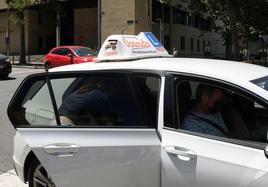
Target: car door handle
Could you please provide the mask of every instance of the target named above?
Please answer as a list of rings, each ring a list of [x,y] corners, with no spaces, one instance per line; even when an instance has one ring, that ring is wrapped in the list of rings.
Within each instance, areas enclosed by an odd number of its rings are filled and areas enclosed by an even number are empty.
[[[63,157],[72,156],[80,150],[80,146],[75,144],[66,144],[60,143],[58,144],[53,144],[45,146],[44,149],[46,153],[54,155],[59,157]]]
[[[166,146],[165,149],[169,154],[180,156],[190,158],[188,159],[192,159],[196,158],[196,153],[188,149],[182,147],[170,146]]]

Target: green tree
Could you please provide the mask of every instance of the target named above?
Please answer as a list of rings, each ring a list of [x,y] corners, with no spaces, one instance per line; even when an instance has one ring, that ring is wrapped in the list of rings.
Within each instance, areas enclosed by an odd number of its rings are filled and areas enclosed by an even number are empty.
[[[20,30],[20,53],[19,64],[26,64],[25,53],[25,24],[24,13],[24,9],[30,6],[32,2],[30,1],[32,0],[6,0],[7,5],[10,10],[10,18],[13,23],[19,26]]]
[[[202,15],[212,24],[205,25],[210,28],[203,28],[206,30],[214,30],[222,35],[225,41],[226,49],[226,55],[228,59],[239,60],[240,53],[239,44],[239,36],[241,33],[248,39],[253,39],[260,34],[268,32],[267,26],[268,22],[267,15],[268,17],[268,2],[265,0],[187,0],[181,0],[185,3],[186,2],[188,8],[192,10],[193,14]],[[175,0],[171,0],[167,3],[173,4],[174,2],[179,3],[179,1]]]
[[[24,10],[28,8],[32,5],[37,4],[41,4],[45,7],[47,8],[47,6],[45,5],[49,4],[51,9],[53,9],[54,5],[57,3],[57,0],[6,0],[6,3],[10,11],[10,16],[9,18],[14,24],[19,26],[20,32],[20,51],[19,64],[26,64],[25,53],[25,25]]]
[[[225,41],[226,51],[226,56],[228,59],[239,60],[240,53],[239,50],[239,30],[240,24],[238,19],[240,14],[240,9],[239,7],[242,1],[238,0],[216,0],[218,1],[212,0],[191,0],[189,4],[190,9],[192,9],[196,13],[200,13],[205,16],[207,20],[211,20],[211,25],[205,25],[211,28],[208,28],[214,30],[219,33],[220,33]]]
[[[240,53],[239,44],[239,35],[242,34],[246,40],[256,40],[260,34],[267,33],[268,19],[267,20],[268,12],[268,2],[265,0],[216,0],[218,1],[210,0],[192,0],[192,2],[197,1],[205,6],[207,11],[214,20],[219,20],[224,24],[220,26],[216,24],[216,31],[218,31],[224,36],[227,46],[227,57],[234,60],[239,60]],[[232,49],[233,54],[231,55],[229,54]]]
[[[243,11],[241,11],[240,19],[241,23],[243,26],[243,33],[250,39],[254,39],[258,38],[260,34],[268,34],[268,7],[268,1],[262,0],[245,0],[243,4],[241,5]]]

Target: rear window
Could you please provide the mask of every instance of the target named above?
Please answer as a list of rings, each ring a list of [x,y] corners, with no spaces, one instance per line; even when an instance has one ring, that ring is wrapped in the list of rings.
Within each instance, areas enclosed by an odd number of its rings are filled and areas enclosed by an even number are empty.
[[[90,75],[86,74],[71,76],[50,77],[49,79],[44,78],[40,78],[36,81],[28,82],[26,81],[13,100],[9,109],[9,115],[14,126],[34,126],[32,127],[48,126],[95,127],[155,127],[157,123],[157,113],[158,95],[160,83],[160,78],[156,76],[140,75],[130,75],[118,73],[99,73]]]

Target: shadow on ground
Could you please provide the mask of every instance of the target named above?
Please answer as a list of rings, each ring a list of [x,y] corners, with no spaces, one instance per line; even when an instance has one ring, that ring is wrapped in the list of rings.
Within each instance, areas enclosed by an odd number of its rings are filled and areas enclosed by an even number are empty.
[[[0,77],[0,81],[2,81],[15,80],[17,78],[14,77],[10,77],[4,78]]]

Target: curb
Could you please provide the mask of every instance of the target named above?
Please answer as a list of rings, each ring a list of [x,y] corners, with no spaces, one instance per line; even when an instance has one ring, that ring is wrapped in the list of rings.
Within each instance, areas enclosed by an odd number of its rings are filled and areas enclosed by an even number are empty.
[[[12,68],[24,68],[39,69],[44,69],[44,66],[42,65],[20,65],[12,64]]]

